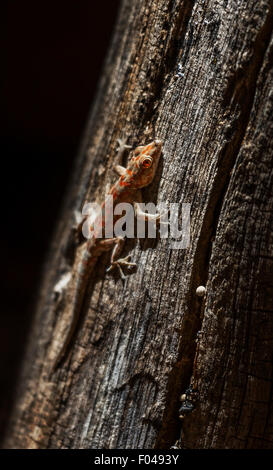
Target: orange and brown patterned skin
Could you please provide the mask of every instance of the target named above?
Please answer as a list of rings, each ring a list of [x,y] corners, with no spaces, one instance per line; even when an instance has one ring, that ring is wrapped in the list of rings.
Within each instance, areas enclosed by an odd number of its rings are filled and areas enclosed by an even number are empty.
[[[104,228],[107,222],[108,217],[112,217],[112,210],[110,214],[105,208],[105,202],[101,206],[102,212],[101,222],[102,228],[102,237],[99,237],[94,227],[90,227],[93,233],[91,238],[86,241],[86,245],[79,263],[74,272],[75,287],[75,292],[72,304],[69,308],[71,309],[71,321],[66,338],[52,368],[53,373],[64,357],[71,341],[77,325],[90,275],[98,259],[101,254],[112,249],[111,264],[107,271],[117,267],[122,278],[125,278],[121,266],[136,266],[128,261],[129,257],[117,259],[121,252],[124,244],[124,238],[120,237],[108,238],[104,238]],[[159,214],[143,214],[139,208],[138,204],[141,200],[140,189],[148,185],[152,182],[156,172],[162,149],[162,141],[155,140],[144,146],[139,146],[131,153],[127,168],[118,165],[114,168],[120,176],[108,194],[113,197],[113,209],[118,204],[124,202],[134,204],[136,213],[147,220],[152,219],[157,221],[160,220]],[[114,224],[120,216],[114,216]]]

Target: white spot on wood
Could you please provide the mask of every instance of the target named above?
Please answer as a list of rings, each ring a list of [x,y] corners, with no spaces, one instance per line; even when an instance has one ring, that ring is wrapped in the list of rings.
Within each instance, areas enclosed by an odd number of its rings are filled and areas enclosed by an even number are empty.
[[[204,297],[204,296],[206,293],[206,288],[203,286],[199,286],[196,290],[196,295],[200,297]]]
[[[105,172],[105,168],[101,163],[98,168],[98,175],[100,176]]]

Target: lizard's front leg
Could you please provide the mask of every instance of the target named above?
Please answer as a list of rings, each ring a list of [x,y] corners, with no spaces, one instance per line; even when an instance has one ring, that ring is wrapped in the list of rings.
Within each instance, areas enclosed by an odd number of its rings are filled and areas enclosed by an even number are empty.
[[[119,165],[122,165],[123,158],[124,154],[126,151],[131,149],[132,147],[131,145],[127,145],[126,143],[126,139],[124,138],[120,138],[122,139],[117,139],[118,146],[117,151],[117,160]]]
[[[169,225],[169,221],[163,221],[161,220],[166,214],[167,216],[168,211],[164,211],[163,213],[152,213],[144,212],[141,207],[139,202],[134,202],[134,207],[136,218],[142,220],[150,222],[155,222],[158,224],[160,223],[164,225]]]

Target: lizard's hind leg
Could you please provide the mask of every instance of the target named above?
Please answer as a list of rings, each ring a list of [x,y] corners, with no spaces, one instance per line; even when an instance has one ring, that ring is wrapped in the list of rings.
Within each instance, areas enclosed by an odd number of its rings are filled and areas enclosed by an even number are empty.
[[[124,246],[125,240],[123,237],[117,237],[113,239],[111,241],[114,245],[111,257],[111,263],[108,269],[107,268],[107,272],[111,271],[114,267],[117,267],[119,271],[120,275],[123,280],[125,279],[125,276],[122,269],[122,266],[133,267],[137,266],[136,265],[136,264],[129,261],[131,257],[131,255],[126,256],[128,257],[122,258],[118,258]],[[109,242],[110,240],[105,240],[105,242]]]

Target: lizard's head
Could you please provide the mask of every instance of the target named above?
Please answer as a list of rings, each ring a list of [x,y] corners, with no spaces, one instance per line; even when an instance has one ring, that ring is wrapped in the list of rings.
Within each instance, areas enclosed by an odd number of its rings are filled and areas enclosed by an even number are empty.
[[[159,140],[155,140],[150,143],[144,146],[140,146],[135,149],[132,156],[128,169],[132,172],[133,180],[133,186],[135,189],[144,187],[150,184],[154,177],[157,168],[161,153],[162,149],[162,142]]]

